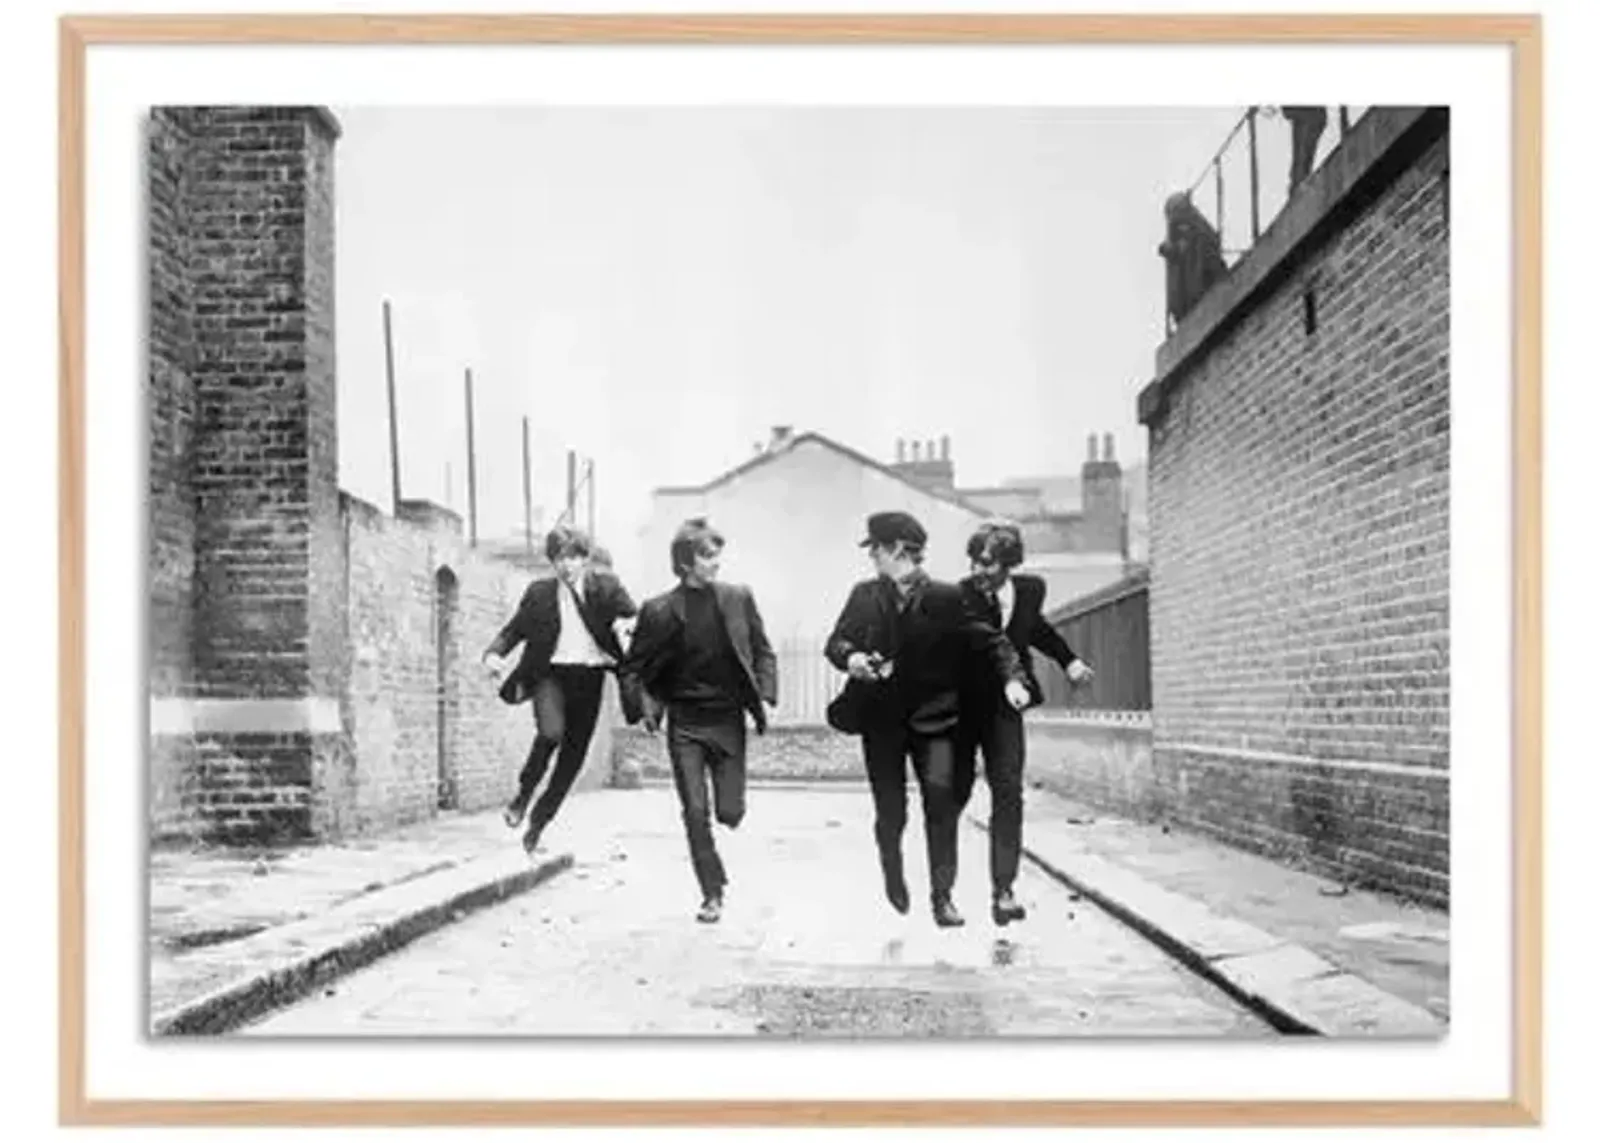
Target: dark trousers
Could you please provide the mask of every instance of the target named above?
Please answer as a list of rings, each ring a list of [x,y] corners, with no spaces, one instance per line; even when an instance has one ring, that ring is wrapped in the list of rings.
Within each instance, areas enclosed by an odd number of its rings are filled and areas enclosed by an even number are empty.
[[[705,898],[721,896],[728,879],[713,839],[711,817],[729,828],[737,827],[744,817],[746,805],[746,730],[743,711],[715,712],[688,712],[672,709],[668,713],[667,746],[695,877]]]
[[[1000,702],[988,717],[962,728],[958,780],[958,801],[964,808],[975,780],[977,753],[982,753],[984,776],[991,793],[990,848],[991,886],[995,894],[1010,890],[1016,878],[1020,860],[1023,812],[1023,778],[1025,759],[1025,724],[1022,714]]]
[[[928,736],[898,728],[869,730],[863,737],[864,757],[875,809],[875,837],[885,875],[902,876],[902,837],[907,821],[906,760],[909,755],[921,794],[932,900],[939,901],[949,898],[956,878],[960,805],[958,799],[958,749],[954,734]]]
[[[545,788],[529,814],[529,830],[540,830],[554,818],[582,767],[596,725],[606,672],[602,668],[570,665],[552,665],[548,674],[535,685],[531,699],[537,734],[519,776],[515,805],[525,806],[555,756],[555,767]]]

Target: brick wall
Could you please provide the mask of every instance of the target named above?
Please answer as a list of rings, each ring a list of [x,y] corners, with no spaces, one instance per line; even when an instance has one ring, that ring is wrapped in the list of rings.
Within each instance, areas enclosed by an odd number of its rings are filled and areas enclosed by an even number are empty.
[[[518,600],[527,575],[466,548],[452,513],[409,501],[398,520],[341,494],[337,482],[333,152],[339,128],[325,110],[306,107],[156,108],[149,120],[149,412],[151,705],[150,818],[153,839],[308,840],[381,829],[446,810],[485,808],[505,800],[533,733],[529,707],[506,708],[476,667],[478,653]],[[581,786],[608,778],[613,692]]]
[[[146,153],[149,172],[147,199],[149,216],[148,237],[147,443],[149,458],[149,671],[152,696],[183,695],[192,678],[191,625],[196,520],[192,484],[193,444],[196,403],[192,374],[191,295],[187,270],[187,232],[184,201],[189,133],[183,119],[158,110],[148,124]],[[163,828],[171,828],[184,819],[192,757],[191,744],[173,736],[151,742],[151,816]]]
[[[331,644],[311,638],[320,597],[312,590],[312,537],[337,525],[332,324],[332,149],[338,128],[316,108],[191,107],[154,109],[148,125],[150,320],[149,404],[151,493],[152,817],[156,833],[307,835],[312,825],[303,774],[315,749],[306,741],[316,720],[302,700],[332,694]]]
[[[430,506],[416,504],[412,519],[396,519],[347,494],[343,502],[349,573],[345,625],[349,669],[343,720],[352,748],[342,767],[328,775],[322,801],[328,808],[328,833],[364,832],[429,817],[443,809],[480,810],[505,803],[534,735],[530,705],[508,707],[479,665],[481,652],[512,612],[528,582],[527,574],[509,564],[476,555]],[[576,790],[604,783],[611,774],[611,724],[618,716],[614,683],[608,682],[606,706]]]
[[[866,781],[859,737],[841,734],[825,726],[773,726],[762,736],[750,730],[747,740],[747,775],[754,780],[823,780]],[[652,736],[637,727],[620,727],[615,731],[615,765],[656,780],[671,779],[671,770],[666,750],[664,729]]]
[[[1153,761],[1150,717],[1130,712],[1118,714],[1085,712],[1075,713],[1039,710],[1027,714],[1027,783],[1075,800],[1142,820],[1159,819],[1169,815],[1168,794],[1158,779]]]
[[[1256,292],[1228,299],[1214,335],[1159,383],[1159,401],[1140,401],[1150,432],[1151,564],[1150,604],[1155,771],[1173,815],[1228,840],[1437,901],[1448,899],[1449,615],[1448,122],[1439,111],[1407,119],[1376,110],[1360,123],[1347,162],[1336,156],[1302,189],[1304,233],[1260,252],[1281,262]]]
[[[189,108],[192,140],[185,199],[194,353],[193,373],[199,413],[193,477],[197,508],[194,657],[201,693],[217,697],[299,696],[308,693],[311,677],[311,540],[315,513],[333,510],[338,468],[330,414],[334,405],[331,294],[333,248],[329,224],[314,225],[318,201],[332,192],[330,171],[314,171],[333,144],[325,119],[309,108]]]

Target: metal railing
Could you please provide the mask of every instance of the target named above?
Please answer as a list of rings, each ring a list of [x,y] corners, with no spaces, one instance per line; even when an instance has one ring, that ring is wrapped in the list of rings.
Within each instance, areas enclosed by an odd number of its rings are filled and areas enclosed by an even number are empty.
[[[1231,264],[1251,248],[1281,212],[1295,186],[1321,165],[1368,108],[1344,105],[1324,107],[1286,107],[1258,105],[1247,107],[1185,192],[1220,235],[1224,259]],[[1304,153],[1297,160],[1294,118],[1312,119],[1321,111],[1325,123],[1315,137],[1302,129]]]

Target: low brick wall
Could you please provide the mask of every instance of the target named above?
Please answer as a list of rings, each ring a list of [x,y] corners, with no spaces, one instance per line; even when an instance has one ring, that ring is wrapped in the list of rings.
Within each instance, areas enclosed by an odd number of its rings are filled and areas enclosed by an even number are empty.
[[[1157,779],[1152,763],[1152,731],[1148,715],[1129,713],[1067,713],[1038,711],[1028,715],[1026,783],[1091,805],[1144,820],[1164,814],[1167,796]]]
[[[1346,881],[1375,887],[1441,907],[1449,905],[1448,820],[1449,784],[1447,771],[1420,767],[1361,768],[1350,763],[1279,759],[1162,746],[1156,750],[1154,764],[1160,787],[1170,791],[1171,820],[1238,846]]]
[[[822,780],[865,781],[865,773],[858,738],[841,734],[826,727],[773,727],[765,735],[748,735],[747,776],[757,780]],[[653,736],[636,727],[618,727],[613,734],[613,770],[633,771],[647,778],[660,779],[670,777],[664,729]]]
[[[1027,783],[1099,809],[1140,820],[1168,822],[1301,868],[1442,907],[1448,907],[1448,774],[1441,770],[1320,762],[1235,751],[1197,751],[1155,743],[1149,716],[1042,713],[1029,714]]]

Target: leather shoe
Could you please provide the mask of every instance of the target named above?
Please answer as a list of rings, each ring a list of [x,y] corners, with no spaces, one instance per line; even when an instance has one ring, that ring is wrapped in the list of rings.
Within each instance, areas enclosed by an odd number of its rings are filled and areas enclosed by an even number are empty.
[[[519,798],[514,798],[505,808],[503,812],[503,818],[508,828],[515,829],[520,825],[527,808],[526,800]]]
[[[961,927],[966,922],[949,898],[933,901],[933,916],[936,924],[942,928]]]
[[[884,878],[884,886],[886,897],[893,908],[902,915],[908,914],[910,907],[910,895],[902,873],[894,871],[885,871]]]
[[[533,855],[538,845],[542,831],[542,827],[530,824],[523,838],[522,846],[527,855]]]
[[[992,918],[996,925],[1004,926],[1013,921],[1020,921],[1026,918],[1026,908],[1017,901],[1009,889],[995,895],[992,905]]]
[[[720,920],[722,909],[722,899],[716,895],[704,899],[696,916],[697,921],[704,923],[715,923]]]

